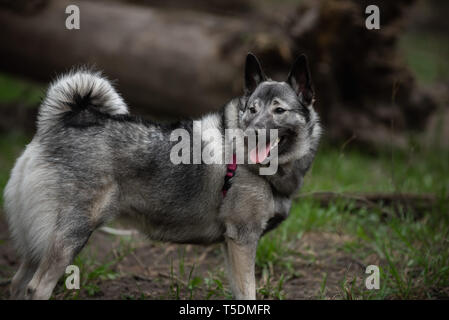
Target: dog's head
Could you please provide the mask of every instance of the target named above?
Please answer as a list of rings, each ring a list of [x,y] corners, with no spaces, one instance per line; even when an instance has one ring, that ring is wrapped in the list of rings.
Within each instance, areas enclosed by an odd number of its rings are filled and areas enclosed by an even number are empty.
[[[267,144],[265,150],[259,151],[259,156],[255,162],[259,163],[269,156],[271,150],[277,148],[279,164],[298,158],[307,153],[310,142],[310,137],[313,133],[313,125],[318,120],[312,106],[314,99],[311,78],[306,56],[302,55],[295,61],[285,82],[272,81],[266,77],[256,57],[251,53],[246,57],[245,76],[245,92],[241,102],[240,117],[240,127],[247,132],[256,132],[261,129],[265,129]],[[278,134],[276,141],[270,141],[269,136],[271,129],[276,129]]]

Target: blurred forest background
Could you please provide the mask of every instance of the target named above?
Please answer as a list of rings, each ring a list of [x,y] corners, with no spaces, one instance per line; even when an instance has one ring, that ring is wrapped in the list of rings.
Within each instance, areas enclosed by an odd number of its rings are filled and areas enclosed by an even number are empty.
[[[258,56],[267,74],[278,80],[284,80],[294,58],[301,53],[308,54],[316,93],[316,108],[322,119],[325,132],[316,160],[288,220],[277,230],[263,238],[257,256],[258,298],[279,299],[354,299],[449,298],[449,35],[449,2],[441,0],[375,0],[263,1],[175,0],[0,0],[0,192],[4,188],[14,161],[34,134],[37,109],[50,80],[74,66],[87,64],[105,72],[129,104],[132,112],[149,118],[168,119],[200,115],[219,108],[233,97],[242,94],[244,58],[249,50]],[[55,294],[56,299],[95,298],[129,299],[150,298],[230,298],[218,248],[170,245],[148,242],[134,234],[120,237],[97,233],[76,261],[84,273],[81,291],[71,292],[60,285]],[[0,298],[7,298],[8,280],[18,266],[17,258],[12,248],[4,219],[0,211]],[[381,270],[381,290],[367,290],[364,285],[366,265],[377,264]],[[67,30],[65,9],[70,3],[80,6],[81,30]],[[366,30],[365,7],[375,3],[380,9],[380,30]]]

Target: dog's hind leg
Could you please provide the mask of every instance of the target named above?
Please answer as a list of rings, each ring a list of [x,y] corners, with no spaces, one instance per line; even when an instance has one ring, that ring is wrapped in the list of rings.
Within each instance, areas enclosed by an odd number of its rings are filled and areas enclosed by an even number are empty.
[[[74,203],[64,206],[68,208],[60,210],[53,232],[46,250],[41,259],[38,269],[27,287],[26,298],[31,299],[49,299],[58,280],[64,273],[67,267],[86,244],[92,232],[114,216],[118,206],[116,200],[117,186],[109,181],[102,186],[99,186],[96,193],[85,193],[83,198],[80,191]]]
[[[49,299],[59,279],[64,273],[66,268],[85,245],[92,231],[87,225],[78,225],[77,227],[66,230],[56,230],[52,238],[52,240],[37,269],[33,277],[27,287],[25,295],[26,299],[38,300]]]
[[[24,260],[21,264],[18,270],[11,281],[10,292],[11,299],[23,299],[25,295],[25,290],[27,285],[30,281],[38,267],[38,264],[29,260]]]

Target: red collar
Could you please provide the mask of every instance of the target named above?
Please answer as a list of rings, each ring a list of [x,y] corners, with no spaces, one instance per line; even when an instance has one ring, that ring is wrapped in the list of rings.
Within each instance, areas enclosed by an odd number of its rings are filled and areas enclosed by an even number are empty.
[[[233,153],[232,162],[232,163],[227,165],[227,171],[224,180],[224,184],[222,190],[223,197],[225,197],[227,192],[230,188],[232,184],[232,181],[231,181],[235,174],[237,167],[236,159],[236,155],[234,154]]]

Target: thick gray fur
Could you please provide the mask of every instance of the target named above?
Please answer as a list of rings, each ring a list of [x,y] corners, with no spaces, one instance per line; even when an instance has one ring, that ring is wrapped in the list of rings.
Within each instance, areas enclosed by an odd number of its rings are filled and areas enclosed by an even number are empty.
[[[219,129],[224,135],[224,128],[276,128],[284,138],[279,146],[279,166],[277,174],[270,176],[258,175],[259,165],[239,165],[226,198],[221,194],[227,164],[173,164],[170,160],[170,150],[176,142],[169,141],[171,132],[178,127],[193,132],[192,120],[166,124],[143,121],[129,114],[126,104],[107,79],[100,74],[83,69],[70,72],[52,83],[40,108],[37,133],[15,164],[4,193],[5,209],[10,231],[22,263],[12,282],[11,289],[12,299],[48,299],[59,279],[95,230],[116,217],[132,222],[151,239],[179,243],[193,243],[206,244],[223,242],[229,267],[231,287],[236,298],[255,299],[254,259],[258,240],[262,235],[287,217],[293,197],[298,191],[315,155],[320,135],[319,121],[310,101],[305,98],[304,86],[296,87],[294,81],[275,82],[256,75],[262,70],[251,70],[255,60],[249,56],[246,69],[247,81],[245,95],[231,101],[218,112],[199,118],[203,127]],[[287,109],[283,115],[273,112],[275,106]],[[251,109],[257,99],[257,110]]]

